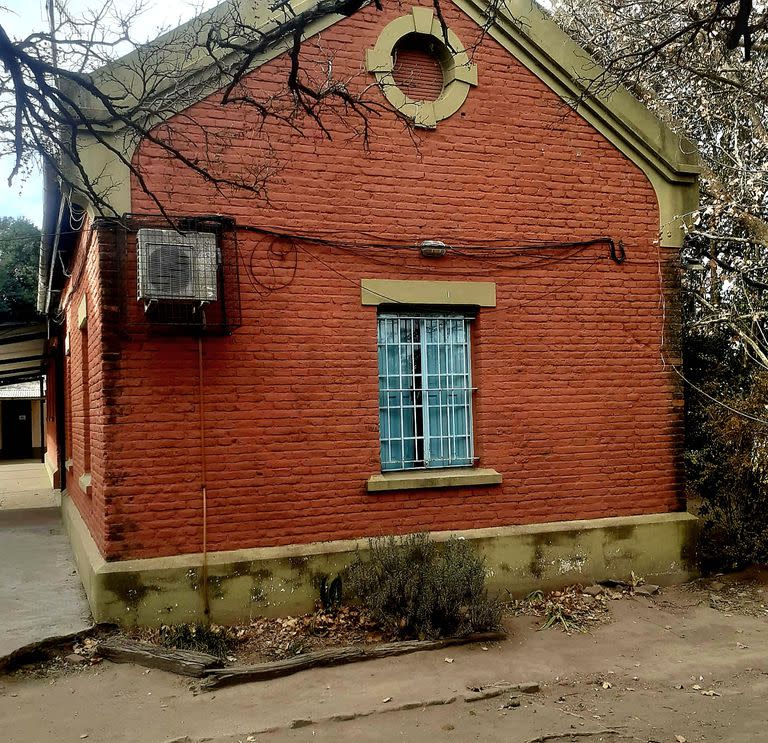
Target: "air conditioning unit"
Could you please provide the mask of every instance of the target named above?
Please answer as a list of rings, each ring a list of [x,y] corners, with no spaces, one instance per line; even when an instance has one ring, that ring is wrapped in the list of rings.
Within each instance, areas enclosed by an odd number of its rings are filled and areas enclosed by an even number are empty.
[[[174,230],[152,229],[139,229],[137,237],[137,298],[148,303],[172,301],[208,303],[217,301],[218,287],[218,254],[216,234],[201,232],[180,233]]]

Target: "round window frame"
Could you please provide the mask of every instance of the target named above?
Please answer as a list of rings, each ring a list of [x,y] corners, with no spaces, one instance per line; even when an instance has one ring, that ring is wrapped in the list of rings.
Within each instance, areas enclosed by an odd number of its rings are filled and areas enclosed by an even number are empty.
[[[374,47],[366,51],[366,69],[374,75],[387,100],[399,113],[413,122],[415,127],[434,129],[439,122],[455,114],[465,102],[471,88],[478,85],[477,69],[464,50],[464,46],[452,30],[447,30],[448,45],[446,44],[443,29],[432,8],[414,7],[410,14],[396,19],[388,24],[381,32]],[[393,75],[393,51],[402,39],[411,34],[418,34],[432,37],[440,47],[440,58],[443,65],[444,87],[440,96],[434,101],[417,101],[409,98],[397,87]]]

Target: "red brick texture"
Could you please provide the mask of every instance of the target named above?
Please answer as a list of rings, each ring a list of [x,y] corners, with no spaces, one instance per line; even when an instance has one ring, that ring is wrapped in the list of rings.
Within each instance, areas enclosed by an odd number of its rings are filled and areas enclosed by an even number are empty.
[[[262,123],[253,111],[221,107],[213,95],[171,122],[179,142],[202,151],[201,128],[231,136],[230,145],[216,153],[222,168],[241,176],[253,165],[269,166],[268,200],[243,191],[222,194],[145,144],[135,156],[151,187],[175,214],[226,214],[248,225],[349,243],[274,239],[240,229],[242,324],[231,336],[203,339],[209,550],[225,550],[428,530],[461,529],[680,510],[679,450],[682,432],[679,390],[659,355],[665,318],[661,264],[668,262],[657,245],[659,214],[654,191],[643,173],[497,43],[485,36],[474,54],[480,79],[460,111],[431,131],[408,131],[375,87],[369,94],[381,108],[372,117],[368,150],[350,127],[329,115],[330,141],[308,120],[298,119],[304,135],[277,121]],[[89,499],[73,485],[75,500],[108,560],[201,551],[202,529],[198,346],[195,337],[155,337],[129,322],[143,313],[128,285],[123,333],[114,317],[103,323],[113,331],[109,342],[102,338],[99,262],[116,256],[100,235],[84,259],[89,282],[89,334],[93,491]],[[477,464],[503,473],[502,486],[366,494],[365,480],[379,469],[376,308],[360,305],[360,278],[495,281],[499,305],[480,310],[471,330]],[[333,26],[302,52],[309,71],[319,70],[332,49],[335,73],[358,89],[373,81],[363,70],[364,55],[386,23],[405,11],[381,14],[371,7]],[[602,236],[623,240],[628,258],[622,266],[610,261],[606,245],[574,250],[490,251],[490,239],[509,246],[527,240],[585,240]],[[450,245],[475,246],[436,260],[379,245],[439,238]],[[260,95],[279,89],[289,65],[280,57],[251,75],[247,84]],[[467,46],[478,39],[480,29],[460,13],[451,11],[447,21]],[[133,184],[133,212],[157,212],[151,201]],[[79,454],[77,394],[72,394],[75,476]],[[72,392],[77,390],[79,338],[71,339]],[[78,294],[70,289],[68,320]]]
[[[405,95],[413,100],[435,101],[444,89],[444,79],[442,67],[438,59],[424,45],[423,36],[413,35],[402,40],[395,49],[395,61],[392,73],[396,85]]]
[[[105,528],[105,485],[107,438],[109,430],[105,424],[109,409],[104,393],[109,354],[103,349],[104,322],[110,318],[109,307],[105,304],[104,265],[108,260],[111,231],[103,224],[92,225],[86,222],[70,263],[70,277],[61,295],[57,319],[62,325],[61,346],[68,346],[69,352],[64,358],[65,414],[65,453],[70,464],[66,473],[66,487],[102,553],[107,553],[109,548]],[[81,330],[78,323],[78,309],[84,296],[87,304],[87,326]],[[85,475],[91,475],[91,488],[83,489],[80,479]],[[55,441],[55,428],[51,427],[48,436]]]

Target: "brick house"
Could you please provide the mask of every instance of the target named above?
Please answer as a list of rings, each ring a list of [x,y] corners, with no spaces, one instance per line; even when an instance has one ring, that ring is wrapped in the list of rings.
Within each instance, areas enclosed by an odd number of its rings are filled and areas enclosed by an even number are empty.
[[[672,366],[679,362],[677,270],[683,216],[697,206],[697,160],[686,145],[622,88],[606,99],[586,95],[577,112],[563,102],[578,92],[586,55],[533,4],[516,0],[482,34],[483,0],[444,2],[450,45],[430,7],[366,7],[351,16],[319,18],[306,32],[304,64],[322,66],[332,54],[335,74],[368,91],[378,104],[367,145],[350,136],[349,123],[329,118],[330,139],[309,120],[262,122],[252,109],[220,106],[213,73],[197,98],[165,122],[194,149],[212,129],[229,133],[232,143],[216,155],[234,173],[256,159],[270,160],[266,199],[233,190],[218,191],[148,141],[117,144],[140,169],[148,189],[174,218],[172,226],[118,156],[102,152],[84,160],[110,184],[108,198],[120,221],[83,202],[79,230],[63,229],[54,187],[47,201],[45,233],[58,233],[57,242],[43,245],[48,314],[55,319],[48,402],[60,415],[46,430],[48,452],[59,451],[55,472],[66,488],[62,509],[95,618],[145,622],[190,620],[208,611],[219,621],[309,607],[319,574],[336,574],[367,536],[423,531],[472,539],[487,557],[491,585],[522,589],[635,573],[672,580],[692,571],[690,547],[696,521],[686,513],[681,478],[683,392]],[[250,91],[279,89],[290,70],[285,44],[276,44],[244,81]]]

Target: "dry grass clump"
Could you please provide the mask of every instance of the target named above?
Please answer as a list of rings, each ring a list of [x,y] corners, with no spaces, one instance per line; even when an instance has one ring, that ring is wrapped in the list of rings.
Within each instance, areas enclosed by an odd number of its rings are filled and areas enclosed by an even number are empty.
[[[523,599],[510,601],[507,609],[516,616],[526,615],[541,618],[542,623],[539,629],[558,628],[569,634],[575,632],[586,633],[591,626],[605,622],[610,618],[607,602],[614,596],[605,588],[594,594],[585,594],[581,586],[575,585],[562,590],[545,593],[541,591],[534,591]]]

